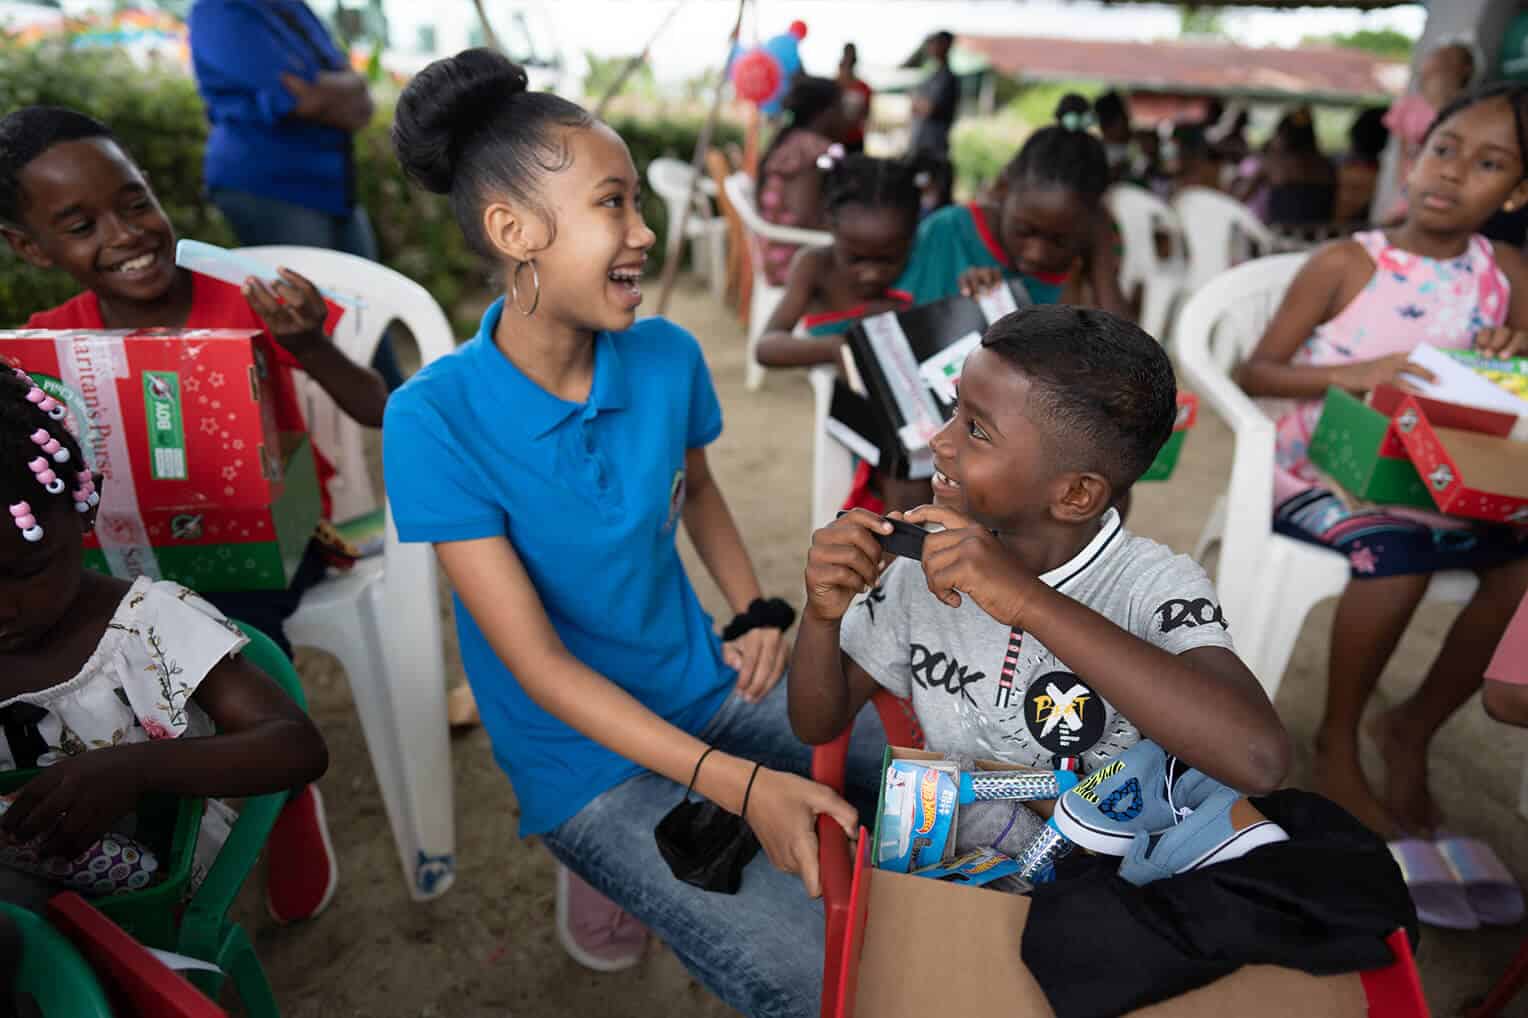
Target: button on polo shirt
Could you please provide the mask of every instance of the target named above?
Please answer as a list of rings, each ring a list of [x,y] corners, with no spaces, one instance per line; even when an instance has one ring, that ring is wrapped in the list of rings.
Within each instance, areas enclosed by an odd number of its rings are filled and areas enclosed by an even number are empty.
[[[736,674],[722,663],[720,642],[685,572],[674,540],[683,515],[685,453],[711,443],[721,432],[721,411],[699,346],[691,335],[664,318],[645,319],[624,332],[597,334],[591,394],[583,404],[560,400],[526,377],[494,344],[494,334],[505,304],[502,299],[487,310],[476,338],[422,370],[389,400],[384,427],[384,466],[391,509],[401,540],[436,543],[503,537],[512,542],[558,635],[572,655],[678,727],[698,733],[725,699]],[[642,770],[583,736],[536,705],[492,648],[460,598],[454,600],[463,661],[497,760],[510,776],[520,804],[522,837],[556,827],[601,793]]]

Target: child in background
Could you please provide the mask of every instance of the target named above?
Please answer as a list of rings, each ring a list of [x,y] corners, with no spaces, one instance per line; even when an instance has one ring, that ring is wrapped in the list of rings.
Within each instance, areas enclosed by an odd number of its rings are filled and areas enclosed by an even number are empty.
[[[1384,117],[1384,126],[1400,140],[1400,159],[1397,164],[1398,178],[1403,190],[1385,221],[1393,225],[1405,218],[1407,198],[1404,189],[1409,180],[1411,165],[1420,153],[1427,133],[1438,112],[1451,103],[1469,88],[1482,68],[1473,43],[1466,39],[1453,39],[1440,44],[1425,57],[1417,71],[1417,87],[1395,102]]]
[[[819,1012],[824,931],[817,873],[816,814],[828,814],[847,831],[855,829],[856,811],[829,789],[807,780],[811,753],[791,735],[780,681],[790,606],[766,599],[704,450],[722,430],[721,411],[699,345],[687,332],[661,317],[637,320],[643,265],[655,238],[642,219],[639,177],[622,138],[576,105],[552,94],[528,91],[525,71],[494,50],[474,49],[431,64],[413,78],[400,97],[392,136],[401,162],[414,181],[435,193],[448,193],[468,243],[495,265],[508,293],[488,308],[477,336],[421,371],[394,395],[386,414],[384,453],[388,496],[402,540],[431,542],[453,587],[463,661],[497,757],[515,787],[522,836],[538,835],[559,862],[556,923],[561,943],[579,963],[604,972],[638,964],[650,925],[699,980],[744,1014],[803,1017]],[[686,783],[713,803],[730,846],[739,815],[753,827],[766,852],[743,867],[737,899],[726,899],[682,881],[660,853],[653,830],[685,795]],[[718,637],[698,599],[675,546],[681,526],[737,616]],[[866,744],[862,775],[872,782],[878,747]]]
[[[1067,306],[1030,306],[992,324],[964,366],[955,415],[932,440],[934,502],[900,516],[929,530],[920,559],[886,559],[876,539],[893,528],[864,510],[850,513],[814,534],[805,576],[807,600],[788,677],[792,726],[805,742],[823,744],[843,731],[879,685],[911,701],[929,750],[1048,769],[1094,772],[1100,797],[1136,779],[1145,811],[1173,825],[1172,784],[1134,770],[1137,761],[1159,768],[1161,752],[1135,754],[1119,773],[1098,770],[1144,738],[1217,781],[1248,794],[1264,794],[1281,783],[1290,757],[1287,737],[1262,688],[1236,655],[1211,582],[1197,562],[1125,530],[1112,504],[1148,467],[1173,428],[1176,395],[1172,367],[1158,343],[1140,329],[1104,312]],[[1149,853],[1160,863],[1192,847],[1166,836]],[[1219,831],[1229,839],[1240,820],[1223,811]]]
[[[73,860],[132,813],[144,793],[160,792],[189,797],[245,797],[301,786],[323,775],[328,754],[317,728],[276,684],[237,654],[248,640],[219,611],[174,583],[116,579],[83,568],[83,536],[94,524],[99,497],[62,409],[19,370],[0,368],[0,486],[8,510],[0,539],[0,770],[41,768],[0,815],[0,844],[31,843],[43,856]],[[198,846],[199,861],[205,859],[215,846]],[[204,823],[203,838],[213,837],[214,826]],[[9,895],[19,893],[8,870]]]
[[[1523,529],[1477,523],[1404,509],[1350,508],[1307,460],[1307,447],[1320,413],[1322,394],[1332,385],[1362,396],[1383,382],[1405,386],[1407,374],[1427,378],[1427,372],[1408,363],[1408,354],[1420,343],[1506,356],[1528,353],[1528,264],[1518,251],[1486,240],[1475,232],[1499,208],[1511,209],[1528,200],[1528,88],[1508,84],[1461,97],[1439,114],[1407,179],[1412,204],[1404,222],[1393,230],[1361,233],[1318,249],[1297,275],[1261,341],[1235,377],[1247,394],[1290,401],[1277,422],[1274,530],[1333,549],[1349,558],[1351,577],[1333,619],[1326,706],[1316,745],[1317,787],[1381,835],[1434,831],[1443,820],[1427,786],[1426,750],[1441,724],[1479,688],[1486,662],[1528,585],[1528,537]],[[1481,580],[1476,594],[1457,619],[1419,690],[1370,724],[1387,769],[1384,796],[1376,797],[1359,767],[1358,723],[1372,691],[1436,570],[1473,569]]]
[[[242,289],[174,265],[175,234],[144,175],[103,124],[75,111],[50,107],[26,107],[0,118],[0,231],[15,252],[35,266],[65,270],[87,289],[68,303],[30,316],[28,328],[65,329],[141,328],[244,329],[264,331],[279,383],[273,387],[278,428],[306,430],[291,374],[299,369],[314,378],[345,412],[364,425],[379,427],[388,392],[376,371],[351,362],[328,338],[338,316],[309,281],[287,269],[273,286],[251,278]],[[332,895],[338,878],[316,788],[293,797],[271,837],[268,906],[283,921],[317,915]],[[304,592],[323,578],[327,564],[319,543],[311,542],[288,590],[207,595],[219,610],[261,630],[291,656],[282,623],[295,611]],[[327,483],[335,471],[320,449],[315,449],[325,517],[329,511]]]
[[[831,154],[823,157],[823,186],[828,225],[834,239],[830,247],[800,250],[792,264],[784,295],[759,342],[756,355],[760,363],[772,367],[803,367],[840,364],[844,332],[865,315],[911,307],[911,296],[891,286],[907,264],[917,227],[919,199],[915,170],[908,164],[855,155],[837,160]],[[873,470],[867,462],[860,462],[846,508],[909,509],[928,500],[928,482],[904,480]],[[807,334],[803,339],[792,334],[799,322]]]
[[[1079,263],[1087,264],[1087,277],[1096,305],[1117,314],[1127,314],[1127,304],[1119,288],[1115,232],[1101,201],[1112,180],[1104,145],[1089,130],[1093,117],[1088,101],[1071,93],[1057,105],[1057,123],[1034,132],[1004,170],[989,202],[948,207],[928,217],[920,226],[911,261],[897,285],[921,304],[963,293],[969,295],[996,286],[1005,275],[1019,274],[1034,304],[1055,303]]]
[[[757,194],[760,214],[766,222],[803,229],[821,229],[825,221],[821,178],[816,162],[836,145],[841,149],[851,130],[850,120],[846,117],[841,88],[832,80],[805,76],[797,79],[782,102],[787,120],[775,136],[759,163]],[[765,241],[761,245],[765,275],[771,285],[782,285],[798,245]]]
[[[1372,106],[1358,114],[1349,129],[1349,150],[1336,166],[1337,180],[1332,221],[1338,225],[1368,223],[1371,219],[1371,208],[1376,190],[1381,159],[1389,138],[1389,131],[1382,122],[1388,108]]]

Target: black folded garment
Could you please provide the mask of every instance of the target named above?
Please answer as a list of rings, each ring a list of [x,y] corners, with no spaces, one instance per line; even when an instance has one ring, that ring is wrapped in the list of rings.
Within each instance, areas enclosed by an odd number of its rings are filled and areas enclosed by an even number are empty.
[[[1283,790],[1252,802],[1291,836],[1289,841],[1260,848],[1239,859],[1137,888],[1116,875],[1117,860],[1097,858],[1034,892],[1022,943],[1022,958],[1060,1018],[1109,1018],[1197,989],[1249,964],[1273,964],[1321,976],[1376,969],[1392,964],[1393,954],[1383,940],[1399,928],[1405,928],[1414,948],[1419,938],[1416,913],[1403,879],[1383,840],[1331,801],[1301,790]]]

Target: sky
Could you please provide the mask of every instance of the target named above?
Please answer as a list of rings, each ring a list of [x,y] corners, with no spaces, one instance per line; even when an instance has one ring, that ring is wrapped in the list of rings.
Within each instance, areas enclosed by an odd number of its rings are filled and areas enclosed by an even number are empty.
[[[806,22],[809,32],[801,47],[804,64],[812,73],[831,74],[844,42],[856,42],[862,67],[893,66],[901,62],[928,32],[942,27],[958,33],[1133,40],[1178,36],[1179,10],[1169,5],[1105,5],[1087,0],[757,0],[748,6],[759,13],[745,29],[745,42],[781,34],[795,18]],[[562,47],[575,52],[587,50],[601,57],[636,53],[673,7],[677,0],[556,0],[543,6]],[[1417,5],[1370,12],[1323,8],[1303,8],[1287,11],[1227,8],[1223,24],[1231,38],[1246,45],[1291,46],[1305,36],[1393,27],[1416,37],[1427,17],[1423,8]],[[653,46],[651,63],[660,80],[673,81],[691,77],[720,62],[737,5],[731,0],[689,0]]]

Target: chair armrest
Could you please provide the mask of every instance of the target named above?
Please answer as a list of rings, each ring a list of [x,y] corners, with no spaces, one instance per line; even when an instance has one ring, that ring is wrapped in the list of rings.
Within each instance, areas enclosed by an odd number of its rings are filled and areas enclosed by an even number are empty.
[[[851,920],[853,865],[849,841],[843,829],[829,817],[820,814],[817,818],[817,830],[819,841],[819,867],[825,916],[825,944],[823,972],[822,1015],[830,1015],[840,995],[839,981],[842,977],[841,960]]]
[[[813,780],[830,788],[841,795],[845,791],[847,758],[852,725],[830,742],[818,745],[813,750],[811,771]]]

